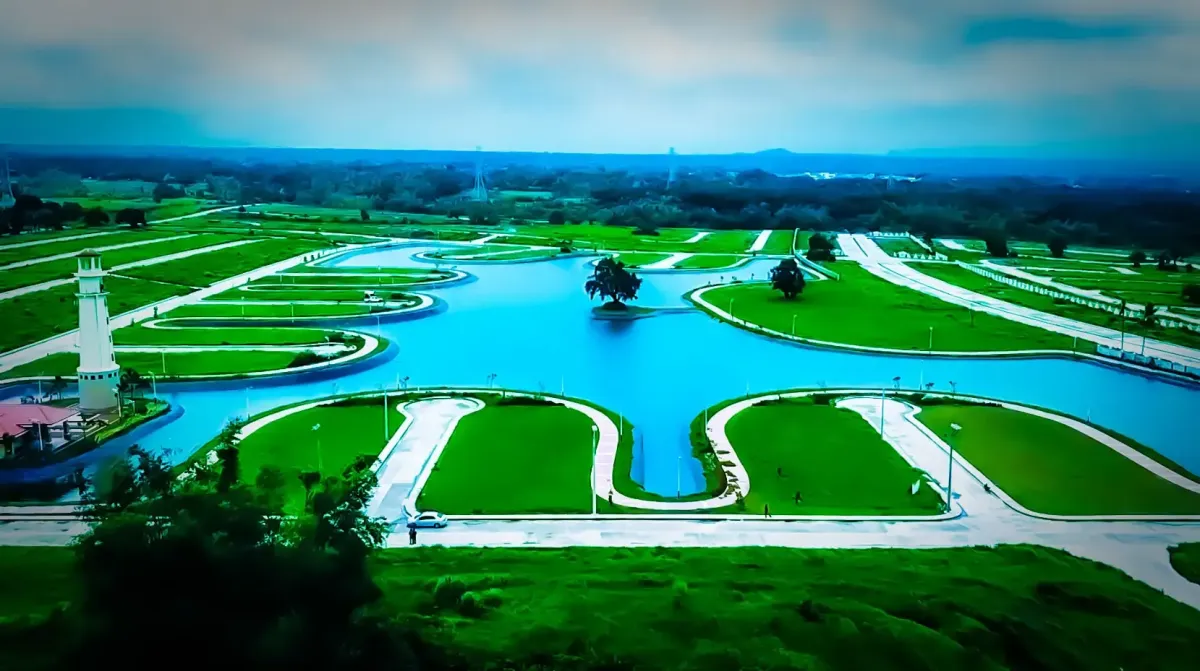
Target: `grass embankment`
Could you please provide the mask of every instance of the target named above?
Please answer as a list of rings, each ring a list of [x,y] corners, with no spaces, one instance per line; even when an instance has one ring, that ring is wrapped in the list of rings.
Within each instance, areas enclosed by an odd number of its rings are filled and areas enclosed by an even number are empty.
[[[915,496],[910,493],[912,484],[923,479],[921,472],[909,465],[858,413],[817,402],[809,397],[763,402],[745,409],[732,418],[726,428],[726,434],[750,476],[750,490],[745,498],[747,513],[762,513],[767,504],[772,514],[821,515],[931,515],[941,512],[942,499],[924,482]],[[794,500],[797,492],[803,497],[799,504]]]
[[[325,343],[331,332],[320,329],[302,328],[215,328],[211,329],[197,328],[152,328],[134,326],[113,331],[114,344],[118,346],[127,345],[302,345]]]
[[[921,352],[929,348],[931,327],[933,327],[933,351],[965,352],[1046,349],[1070,351],[1072,338],[983,313],[976,313],[876,277],[855,264],[841,262],[835,267],[842,281],[810,282],[801,296],[790,302],[766,283],[722,287],[705,292],[703,299],[728,312],[732,299],[733,315],[737,318],[786,334],[791,333],[794,315],[796,336],[826,342]]]
[[[1200,347],[1200,335],[1188,330],[1159,327],[1147,327],[1135,319],[1127,318],[1123,320],[1119,315],[1015,287],[984,277],[957,265],[945,264],[935,265],[929,264],[919,268],[920,272],[971,291],[1050,314],[1120,331],[1123,327],[1129,337],[1145,335],[1150,338],[1172,342],[1191,347]]]
[[[356,303],[363,303],[365,289],[357,289],[341,288],[337,285],[326,284],[312,287],[291,287],[287,285],[251,285],[245,288],[237,288],[222,292],[205,300],[214,301],[326,301]],[[413,295],[396,290],[400,287],[395,286],[389,289],[381,287],[373,289],[379,298],[391,301],[414,301]]]
[[[206,234],[177,239],[163,239],[171,236],[150,232],[141,245],[103,252],[101,258],[104,268],[111,271],[125,264],[139,262],[234,241],[243,237],[235,235]],[[0,292],[54,280],[72,277],[77,270],[77,261],[74,257],[30,265],[0,272]],[[191,263],[201,263],[197,256],[185,260]],[[129,269],[133,274],[136,269]]]
[[[200,258],[188,258],[129,270],[121,273],[132,277],[192,287],[208,286],[218,281],[244,273],[275,262],[329,247],[329,244],[306,240],[264,239],[254,243],[205,254]]]
[[[250,318],[315,318],[368,315],[374,312],[385,312],[391,310],[380,306],[362,303],[354,304],[292,304],[287,305],[203,302],[195,304],[182,306],[166,314],[171,319],[196,317],[227,319]]]
[[[1183,298],[1182,289],[1186,284],[1200,284],[1200,280],[1195,273],[1175,273],[1160,271],[1152,267],[1144,268],[1142,276],[1133,276],[1120,274],[1073,277],[1062,282],[1084,289],[1097,289],[1108,295],[1118,298],[1122,298],[1131,303],[1143,304],[1149,302],[1162,306],[1188,305]]]
[[[1021,546],[940,550],[801,550],[778,548],[599,548],[531,549],[427,548],[380,551],[371,560],[372,572],[383,591],[381,614],[416,626],[465,655],[472,666],[482,668],[499,660],[540,660],[543,668],[572,668],[579,658],[612,660],[614,668],[675,669],[775,669],[794,668],[898,670],[905,669],[1185,669],[1194,666],[1200,613],[1111,568],[1055,550]],[[81,600],[71,549],[0,547],[0,615],[8,620],[46,614],[57,605]],[[4,666],[18,668],[46,642],[14,638],[1,654]],[[482,604],[475,612],[462,604]]]
[[[719,269],[731,266],[739,261],[742,257],[731,255],[698,255],[689,257],[674,265],[673,267],[679,269]]]
[[[1200,543],[1186,543],[1169,548],[1170,561],[1173,567],[1178,573],[1192,582],[1200,584]]]
[[[242,478],[251,483],[263,467],[279,468],[283,473],[285,510],[291,512],[302,512],[305,505],[305,491],[299,479],[301,472],[316,471],[328,476],[338,475],[360,455],[378,456],[386,445],[389,438],[403,423],[403,415],[396,410],[397,403],[388,402],[388,434],[384,432],[384,404],[382,398],[345,399],[331,405],[314,408],[283,417],[265,426],[242,441],[238,447]]]
[[[43,291],[35,292],[0,302],[0,309],[4,316],[4,324],[0,331],[0,353],[78,328],[79,318],[75,295],[78,289],[72,283]],[[105,288],[109,292],[108,307],[110,315],[115,316],[149,304],[190,292],[186,287],[111,276],[105,279]]]
[[[124,229],[107,232],[102,229],[72,230],[74,235],[86,235],[90,233],[107,233],[103,235],[75,240],[68,240],[57,242],[46,242],[42,244],[5,250],[0,248],[0,266],[70,253],[77,253],[86,249],[105,247],[158,239],[178,235],[173,232],[143,229],[135,230]],[[24,236],[19,237],[0,237],[0,246],[24,241]],[[106,259],[108,252],[103,252]]]
[[[772,232],[762,250],[757,253],[761,254],[776,255],[791,254],[794,235],[794,229],[781,229]]]
[[[116,361],[123,369],[133,369],[147,377],[152,373],[160,379],[172,376],[192,376],[235,375],[283,369],[289,368],[296,359],[297,352],[261,351],[224,351],[218,352],[151,353],[135,352],[116,352]],[[75,376],[79,362],[79,355],[75,353],[56,353],[0,373],[0,379],[10,379],[39,376]]]
[[[1200,515],[1200,496],[1160,478],[1108,447],[1069,427],[1052,420],[994,406],[940,405],[923,409],[916,418],[953,446],[955,450],[1020,504],[1036,512],[1063,515]],[[1127,444],[1165,463],[1164,458],[1145,447],[1122,438]],[[957,436],[951,436],[951,422],[963,427]],[[1172,470],[1187,473],[1176,465]]]
[[[433,470],[417,502],[418,509],[454,514],[586,513],[591,511],[589,480],[593,436],[591,420],[581,412],[547,401],[517,397],[505,399],[495,396],[484,396],[487,402],[485,408],[462,417]]]

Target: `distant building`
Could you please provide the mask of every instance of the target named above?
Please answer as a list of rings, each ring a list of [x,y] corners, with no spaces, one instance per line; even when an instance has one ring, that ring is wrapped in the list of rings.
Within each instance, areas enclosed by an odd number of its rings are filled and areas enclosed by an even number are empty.
[[[107,274],[102,268],[100,254],[93,250],[85,250],[78,255],[78,284],[79,334],[78,339],[80,358],[78,370],[78,384],[80,397],[79,410],[85,413],[108,413],[117,411],[120,367],[116,364],[107,303],[107,294],[104,289],[104,278]]]

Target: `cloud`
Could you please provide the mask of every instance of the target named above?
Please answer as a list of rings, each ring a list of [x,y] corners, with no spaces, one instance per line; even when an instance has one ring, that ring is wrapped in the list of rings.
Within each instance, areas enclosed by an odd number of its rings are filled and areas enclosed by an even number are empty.
[[[793,141],[856,151],[879,151],[938,139],[937,128],[945,129],[945,143],[987,144],[989,130],[1006,142],[1049,141],[1083,127],[1099,136],[1126,133],[1128,124],[1167,124],[1200,117],[1200,2],[1159,0],[1003,0],[840,0],[834,3],[803,0],[604,0],[341,0],[335,3],[310,0],[14,0],[0,24],[0,105],[53,108],[157,108],[186,116],[217,137],[244,137],[270,144],[373,146],[492,146],[496,148],[658,150],[665,146],[752,149]],[[1163,104],[1133,115],[1147,93]],[[847,127],[845,119],[857,119],[870,127]],[[972,128],[980,119],[991,119],[990,127]]]

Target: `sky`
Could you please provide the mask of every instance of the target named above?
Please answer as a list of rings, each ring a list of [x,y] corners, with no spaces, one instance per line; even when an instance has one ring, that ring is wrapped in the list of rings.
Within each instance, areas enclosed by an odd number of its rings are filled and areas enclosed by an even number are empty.
[[[6,0],[0,15],[0,141],[15,144],[98,144],[466,149],[619,153],[727,153],[779,148],[805,153],[870,153],[930,149],[959,154],[1192,159],[1200,155],[1200,2],[1189,0],[423,0]]]

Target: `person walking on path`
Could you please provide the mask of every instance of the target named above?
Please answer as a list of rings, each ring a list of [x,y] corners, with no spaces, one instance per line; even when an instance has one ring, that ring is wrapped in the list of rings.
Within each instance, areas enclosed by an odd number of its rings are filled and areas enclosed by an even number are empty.
[[[803,501],[801,494],[799,490],[795,491],[794,502],[797,506],[798,505]]]
[[[417,535],[417,531],[415,527],[409,527],[409,545],[416,545]]]
[[[764,517],[770,518],[769,504],[764,504]]]
[[[608,495],[608,502],[610,509],[610,511],[613,507],[613,499],[614,495],[612,490],[610,488],[610,491]]]

